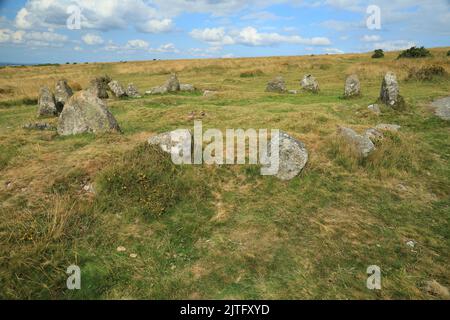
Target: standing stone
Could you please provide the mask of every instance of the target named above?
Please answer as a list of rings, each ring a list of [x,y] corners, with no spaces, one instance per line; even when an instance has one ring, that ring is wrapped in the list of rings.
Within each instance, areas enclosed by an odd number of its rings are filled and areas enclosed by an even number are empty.
[[[177,74],[171,74],[169,78],[166,82],[164,86],[166,87],[168,92],[175,92],[180,90],[180,84],[176,75]]]
[[[105,75],[105,76],[98,77],[92,80],[91,79],[90,85],[88,90],[94,93],[98,98],[103,99],[107,99],[108,97],[107,88],[108,90],[108,83],[112,80],[109,76]]]
[[[274,79],[268,82],[266,87],[266,91],[269,92],[276,92],[281,93],[286,92],[286,87],[285,82],[283,77],[279,76]]]
[[[279,137],[279,164],[278,171],[275,175],[278,179],[286,181],[292,179],[300,173],[305,166],[308,160],[308,152],[304,144],[300,141],[296,139],[284,132],[280,130]],[[273,140],[272,140],[269,145],[268,149],[269,153],[272,150]],[[270,167],[270,161],[269,164],[262,166],[267,168]]]
[[[399,87],[395,73],[389,72],[384,76],[382,83],[380,95],[380,100],[387,105],[395,109],[399,107],[403,104],[403,100],[399,93]]]
[[[344,96],[346,98],[350,98],[355,97],[360,95],[360,83],[359,79],[357,75],[353,74],[353,75],[348,76],[345,83]]]
[[[438,99],[432,103],[432,107],[435,108],[434,112],[436,116],[444,120],[450,120],[450,96],[446,98]]]
[[[364,158],[368,157],[375,149],[375,145],[373,143],[370,139],[368,135],[359,135],[353,129],[342,127],[338,127],[338,135],[342,137],[345,141],[353,147],[358,155]]]
[[[126,90],[126,95],[133,98],[140,98],[141,96],[138,91],[136,87],[135,87],[133,83],[129,83]]]
[[[318,93],[320,89],[319,86],[319,84],[315,77],[311,75],[305,75],[303,79],[301,81],[301,86],[305,91],[309,91],[314,93]]]
[[[57,110],[55,97],[48,87],[41,87],[40,92],[38,103],[38,116],[54,116],[58,114],[58,110]]]
[[[125,90],[123,87],[117,80],[114,80],[110,82],[109,81],[108,86],[115,96],[119,98],[128,96],[127,95]]]
[[[87,90],[83,90],[76,93],[69,99],[60,115],[57,130],[60,135],[70,135],[83,133],[87,132],[98,133],[114,131],[120,132],[119,125],[114,117],[107,108],[105,102],[99,98],[91,91]]]
[[[59,112],[61,112],[62,111],[65,104],[73,94],[72,90],[65,79],[60,79],[62,80],[58,80],[55,86],[55,94],[56,106]]]

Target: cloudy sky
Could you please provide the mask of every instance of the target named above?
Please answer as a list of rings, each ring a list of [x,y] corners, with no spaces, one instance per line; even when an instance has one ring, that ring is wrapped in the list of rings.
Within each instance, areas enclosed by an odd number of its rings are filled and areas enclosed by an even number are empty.
[[[387,50],[401,49],[415,45],[430,47],[450,46],[450,0],[224,0],[0,0],[0,62],[27,63],[50,63],[165,59],[223,57],[237,57],[355,52],[365,52],[380,48]],[[370,4],[380,8],[381,29],[374,29],[372,14],[376,11],[367,11]],[[368,20],[373,23],[369,29],[367,25]]]

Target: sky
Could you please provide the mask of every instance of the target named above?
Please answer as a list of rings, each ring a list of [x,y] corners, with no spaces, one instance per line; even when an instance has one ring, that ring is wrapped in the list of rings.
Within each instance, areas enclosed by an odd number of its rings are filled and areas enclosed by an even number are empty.
[[[217,58],[350,53],[365,52],[381,49],[388,51],[405,49],[414,46],[437,47],[450,46],[450,0],[229,0],[0,0],[0,62],[19,63],[46,63],[89,62],[170,59]]]

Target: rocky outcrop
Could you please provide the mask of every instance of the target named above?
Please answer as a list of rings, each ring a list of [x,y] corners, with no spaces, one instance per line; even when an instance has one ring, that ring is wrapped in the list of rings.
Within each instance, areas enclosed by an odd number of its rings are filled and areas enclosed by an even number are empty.
[[[38,116],[55,116],[58,114],[58,110],[56,106],[56,101],[54,95],[50,90],[48,87],[41,87],[38,102]]]
[[[119,98],[126,97],[127,95],[125,90],[121,84],[116,80],[114,80],[110,82],[109,81],[108,86],[109,88],[117,98]]]
[[[285,82],[283,77],[279,76],[274,79],[268,82],[266,87],[266,91],[269,92],[273,92],[282,93],[286,92],[286,87]]]

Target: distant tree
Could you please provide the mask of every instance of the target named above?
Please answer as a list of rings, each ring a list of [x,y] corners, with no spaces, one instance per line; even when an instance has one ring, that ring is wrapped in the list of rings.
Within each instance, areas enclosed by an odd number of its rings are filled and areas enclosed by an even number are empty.
[[[384,51],[381,49],[377,49],[374,51],[374,55],[373,53],[372,58],[383,58],[384,56]]]
[[[418,48],[416,47],[412,47],[409,49],[405,50],[400,54],[398,58],[417,58],[430,57],[431,55],[432,54],[428,50],[423,47]]]

